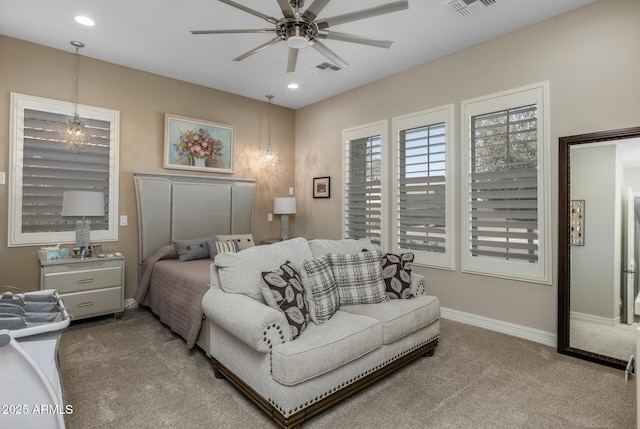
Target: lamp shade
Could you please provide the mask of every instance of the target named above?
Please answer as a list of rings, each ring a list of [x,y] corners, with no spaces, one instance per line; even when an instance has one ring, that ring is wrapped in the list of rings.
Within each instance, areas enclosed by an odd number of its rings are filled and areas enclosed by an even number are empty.
[[[278,197],[274,199],[274,214],[296,214],[296,197]]]
[[[63,199],[62,216],[104,216],[104,192],[82,191],[67,191],[63,193]]]

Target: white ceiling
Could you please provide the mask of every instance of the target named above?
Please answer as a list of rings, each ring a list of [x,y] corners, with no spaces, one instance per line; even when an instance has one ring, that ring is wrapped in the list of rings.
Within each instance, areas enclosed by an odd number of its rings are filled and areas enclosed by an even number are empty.
[[[311,69],[327,59],[309,46],[300,51],[296,72],[287,74],[286,69],[288,48],[283,41],[240,62],[233,62],[234,58],[272,39],[272,34],[191,35],[190,30],[272,28],[271,24],[255,16],[215,0],[0,0],[0,34],[71,52],[70,40],[82,41],[86,46],[79,51],[81,55],[265,101],[267,93],[275,95],[272,103],[292,108],[299,108],[367,83],[594,2],[594,0],[499,0],[496,5],[471,16],[460,17],[444,6],[445,0],[409,0],[409,9],[332,27],[331,30],[391,40],[395,43],[388,49],[330,40],[322,42],[351,65],[331,75],[319,74]],[[326,18],[388,3],[393,0],[332,0],[320,14],[318,18]],[[279,19],[283,15],[275,0],[234,0],[242,5]],[[86,15],[96,22],[95,27],[85,27],[73,21],[75,15]],[[290,82],[299,83],[299,89],[293,90],[286,88]],[[306,0],[305,9],[314,1]]]

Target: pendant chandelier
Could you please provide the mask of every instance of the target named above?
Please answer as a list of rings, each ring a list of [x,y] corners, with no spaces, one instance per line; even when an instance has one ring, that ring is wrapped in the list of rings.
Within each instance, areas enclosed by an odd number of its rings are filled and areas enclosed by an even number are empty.
[[[74,154],[80,152],[88,143],[90,139],[90,134],[84,124],[80,119],[78,112],[79,75],[79,48],[84,47],[83,43],[76,41],[70,41],[71,45],[75,47],[75,85],[74,114],[62,131],[62,139],[65,143],[66,148],[73,152]]]
[[[278,155],[273,150],[271,143],[271,100],[275,97],[272,95],[266,95],[269,101],[268,120],[268,142],[266,150],[262,156],[262,161],[264,166],[268,168],[275,167],[278,163]]]

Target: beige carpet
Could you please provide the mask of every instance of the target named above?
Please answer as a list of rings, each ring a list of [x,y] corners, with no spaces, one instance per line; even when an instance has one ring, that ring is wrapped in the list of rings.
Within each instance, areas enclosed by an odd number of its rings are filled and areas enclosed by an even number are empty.
[[[440,343],[435,356],[421,359],[305,424],[304,428],[635,428],[635,381],[625,384],[623,372],[558,354],[550,347],[443,319]],[[67,429],[134,428],[267,428],[274,426],[268,418],[225,380],[215,378],[204,354],[200,350],[188,351],[183,340],[172,333],[144,308],[126,311],[122,319],[105,318],[75,322],[62,335],[59,354],[66,401],[75,411],[67,417]]]

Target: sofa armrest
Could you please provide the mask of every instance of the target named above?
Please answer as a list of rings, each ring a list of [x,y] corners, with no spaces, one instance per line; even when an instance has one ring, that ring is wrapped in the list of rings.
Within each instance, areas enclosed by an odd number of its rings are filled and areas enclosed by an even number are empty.
[[[424,276],[419,274],[412,273],[411,274],[411,290],[414,296],[419,297],[417,296],[422,296],[427,295],[426,286],[426,280]]]
[[[282,343],[291,341],[291,332],[285,316],[279,311],[257,301],[250,297],[241,294],[227,293],[218,288],[211,287],[203,297],[202,304],[203,310],[208,319],[236,337],[249,346],[259,352],[268,353],[273,346]]]

